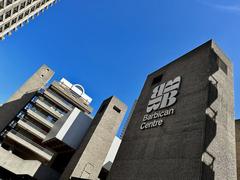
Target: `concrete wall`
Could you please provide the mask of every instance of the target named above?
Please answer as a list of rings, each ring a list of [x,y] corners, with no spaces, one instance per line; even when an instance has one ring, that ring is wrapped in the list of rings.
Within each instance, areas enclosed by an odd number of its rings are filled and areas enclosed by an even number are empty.
[[[236,163],[236,152],[235,131],[234,102],[233,71],[233,67],[231,62],[217,46],[214,42],[211,46],[212,50],[212,56],[210,60],[214,63],[210,73],[209,79],[212,85],[207,89],[209,89],[208,98],[208,107],[206,111],[207,117],[205,127],[206,127],[205,134],[205,140],[204,145],[205,151],[203,154],[202,159],[205,166],[203,168],[203,179],[211,178],[212,179],[220,180],[224,179],[233,180],[237,180]],[[221,66],[223,62],[227,67],[227,72],[224,72],[224,68]],[[206,167],[211,169],[212,173],[209,176],[209,170],[206,170]],[[216,60],[218,67],[214,67]]]
[[[121,139],[116,136],[115,137],[108,152],[103,164],[103,167],[107,170],[109,171],[111,167],[112,163],[113,163],[119,148],[121,143]]]
[[[212,41],[210,41],[197,48],[148,76],[139,98],[135,109],[116,157],[109,175],[108,180],[136,179],[141,180],[153,180],[157,179],[166,180],[174,179],[205,180],[223,179],[236,180],[235,142],[233,95],[233,89],[232,66],[230,62],[217,47]],[[175,113],[173,115],[161,118],[163,121],[163,125],[155,128],[140,130],[143,118],[147,114],[146,110],[154,88],[158,85],[173,79],[181,75],[182,81],[177,98],[177,102],[172,106],[161,110],[173,108]],[[218,66],[218,57],[219,57],[226,63],[228,70],[227,76]],[[153,84],[156,80],[160,80],[157,84]]]
[[[54,73],[50,68],[45,65],[43,65],[15,92],[16,93],[12,95],[7,102],[0,107],[0,131],[2,131],[24,107],[35,95],[38,90],[46,85],[46,83],[50,80]],[[0,166],[18,175],[19,174],[26,174],[32,176],[34,175],[41,164],[39,161],[29,160],[24,160],[9,152],[2,148],[0,148]]]
[[[112,143],[116,133],[123,118],[125,114],[127,109],[126,105],[121,102],[120,100],[115,97],[108,98],[110,99],[105,100],[94,118],[92,123],[88,132],[76,153],[73,156],[70,162],[66,168],[61,178],[61,179],[65,180],[71,178],[93,179],[97,179],[100,172],[105,159]],[[117,107],[121,112],[117,112],[115,107]]]
[[[6,103],[1,106],[0,109],[0,131],[2,131],[8,124],[32,98],[40,88],[44,87],[49,80],[50,80],[54,73],[50,68],[45,65],[43,65],[13,94]]]
[[[17,175],[28,175],[32,177],[34,176],[41,164],[42,163],[36,160],[24,160],[11,153],[8,151],[7,151],[1,147],[0,148],[0,166],[16,174]]]
[[[81,111],[69,129],[63,139],[63,143],[64,141],[67,145],[68,144],[75,149],[78,149],[83,139],[86,134],[87,133],[92,121],[92,118],[91,118],[87,115],[82,112]]]

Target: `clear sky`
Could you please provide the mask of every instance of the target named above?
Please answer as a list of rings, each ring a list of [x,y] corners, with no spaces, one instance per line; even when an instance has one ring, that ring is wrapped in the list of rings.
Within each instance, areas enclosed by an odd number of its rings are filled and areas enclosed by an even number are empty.
[[[239,84],[240,78],[240,64],[239,60],[240,54],[240,0],[229,1],[225,0],[182,0],[163,0],[77,0],[73,1],[62,0],[59,2],[0,43],[0,103],[2,103],[35,71],[43,64],[47,64],[56,72],[55,79],[64,77],[74,83],[80,83],[85,87],[87,94],[93,98],[92,105],[96,111],[104,99],[112,95],[116,95],[130,107],[139,94],[147,75],[199,45],[210,39],[214,39],[233,62],[235,67],[235,91],[236,117],[240,118],[240,88]]]

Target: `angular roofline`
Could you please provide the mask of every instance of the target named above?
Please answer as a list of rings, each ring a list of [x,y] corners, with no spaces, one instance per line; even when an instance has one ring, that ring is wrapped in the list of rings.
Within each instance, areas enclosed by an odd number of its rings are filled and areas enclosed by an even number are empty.
[[[232,64],[230,60],[219,47],[217,44],[218,43],[215,43],[213,39],[211,39],[201,45],[186,53],[177,58],[169,63],[165,65],[160,68],[159,68],[148,75],[149,76],[150,76],[155,73],[160,69],[166,68],[168,66],[174,63],[180,59],[181,59],[186,56],[188,56],[194,53],[200,49],[202,49],[204,47],[209,46],[209,48],[211,48],[219,57],[223,57],[223,58],[228,60],[230,64]]]

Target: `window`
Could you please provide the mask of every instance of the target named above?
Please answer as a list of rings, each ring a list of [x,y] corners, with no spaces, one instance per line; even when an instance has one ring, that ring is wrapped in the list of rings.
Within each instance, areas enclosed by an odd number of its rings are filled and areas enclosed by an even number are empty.
[[[0,27],[0,33],[4,30],[2,29],[4,28]]]
[[[34,5],[31,9],[31,13],[32,12],[35,10],[35,6]]]
[[[17,19],[18,18],[14,18],[12,21],[12,25],[16,23]]]
[[[11,15],[11,10],[7,12],[6,11],[5,17],[6,19],[10,17]]]
[[[40,6],[40,3],[38,3],[36,7],[37,8],[41,7]]]
[[[3,9],[4,5],[4,4],[3,0],[1,1],[0,2],[0,9]]]
[[[48,115],[46,119],[48,122],[49,120],[49,122],[54,124],[56,121],[57,120],[53,120],[55,119],[50,115]]]
[[[22,4],[21,2],[20,10],[24,8],[26,3],[27,2],[23,2]]]
[[[24,110],[25,108],[27,110],[32,108],[34,106],[30,103],[29,103],[25,106]]]
[[[6,6],[7,4],[7,6],[11,4],[12,4],[12,0],[7,0]]]
[[[23,18],[23,14],[21,14],[20,16],[19,14],[18,20],[21,20]]]
[[[30,5],[31,4],[31,0],[28,0],[27,3],[27,5]]]
[[[29,14],[29,10],[28,9],[25,13],[25,17],[26,16]]]
[[[41,5],[45,4],[45,0],[43,0],[41,4]]]
[[[14,14],[18,12],[18,6],[16,7],[14,7],[13,11],[13,15]]]
[[[116,112],[121,113],[121,110],[116,106],[113,107],[113,108]]]
[[[5,24],[5,25],[4,29],[8,29],[10,27],[10,23],[9,23]]]
[[[3,15],[0,15],[0,22],[4,21],[3,20]]]
[[[151,85],[153,86],[161,82],[162,78],[163,75],[158,75],[160,76],[155,77],[153,80]]]

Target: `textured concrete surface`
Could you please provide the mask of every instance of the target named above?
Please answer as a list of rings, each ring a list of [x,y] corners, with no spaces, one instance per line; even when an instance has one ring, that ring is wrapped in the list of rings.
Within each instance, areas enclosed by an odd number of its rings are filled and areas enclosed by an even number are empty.
[[[101,106],[93,120],[88,132],[84,139],[79,148],[73,156],[70,162],[61,177],[62,180],[66,180],[70,178],[89,179],[93,180],[97,179],[100,172],[105,159],[110,148],[116,133],[123,118],[127,110],[127,106],[115,97],[111,97],[104,101]]]
[[[27,175],[32,176],[36,173],[38,169],[41,165],[41,162],[36,160],[24,160],[11,153],[8,151],[7,151],[1,147],[0,148],[0,166],[10,171],[15,173],[17,175]]]
[[[210,41],[197,48],[148,76],[137,103],[119,150],[109,175],[108,180],[147,180],[226,180],[236,180],[236,165],[234,111],[232,65],[227,58],[212,41]],[[162,126],[145,130],[139,130],[148,105],[153,89],[158,85],[173,79],[178,76],[182,76],[182,82],[177,99],[177,103],[170,108],[175,108],[175,114],[161,119],[165,122]],[[224,62],[227,66],[227,74],[218,66],[219,62]],[[155,78],[162,76],[161,80],[158,84],[152,85]]]
[[[10,122],[20,111],[33,97],[38,90],[45,86],[48,81],[50,80],[54,73],[50,68],[45,65],[43,65],[13,94],[8,100],[7,102],[3,104],[0,108],[0,117],[1,121],[0,126],[0,131],[2,131]]]
[[[43,65],[9,98],[7,102],[0,107],[0,121],[1,119],[0,127],[0,131],[7,127],[7,126],[13,119],[26,105],[35,95],[38,90],[44,87],[54,74],[54,73],[47,65]],[[34,160],[24,160],[0,147],[0,166],[5,169],[12,172],[17,175],[25,175],[34,176],[38,171],[42,165],[40,161]]]
[[[237,161],[237,179],[240,179],[240,121],[239,119],[235,121],[236,129],[236,145]]]

